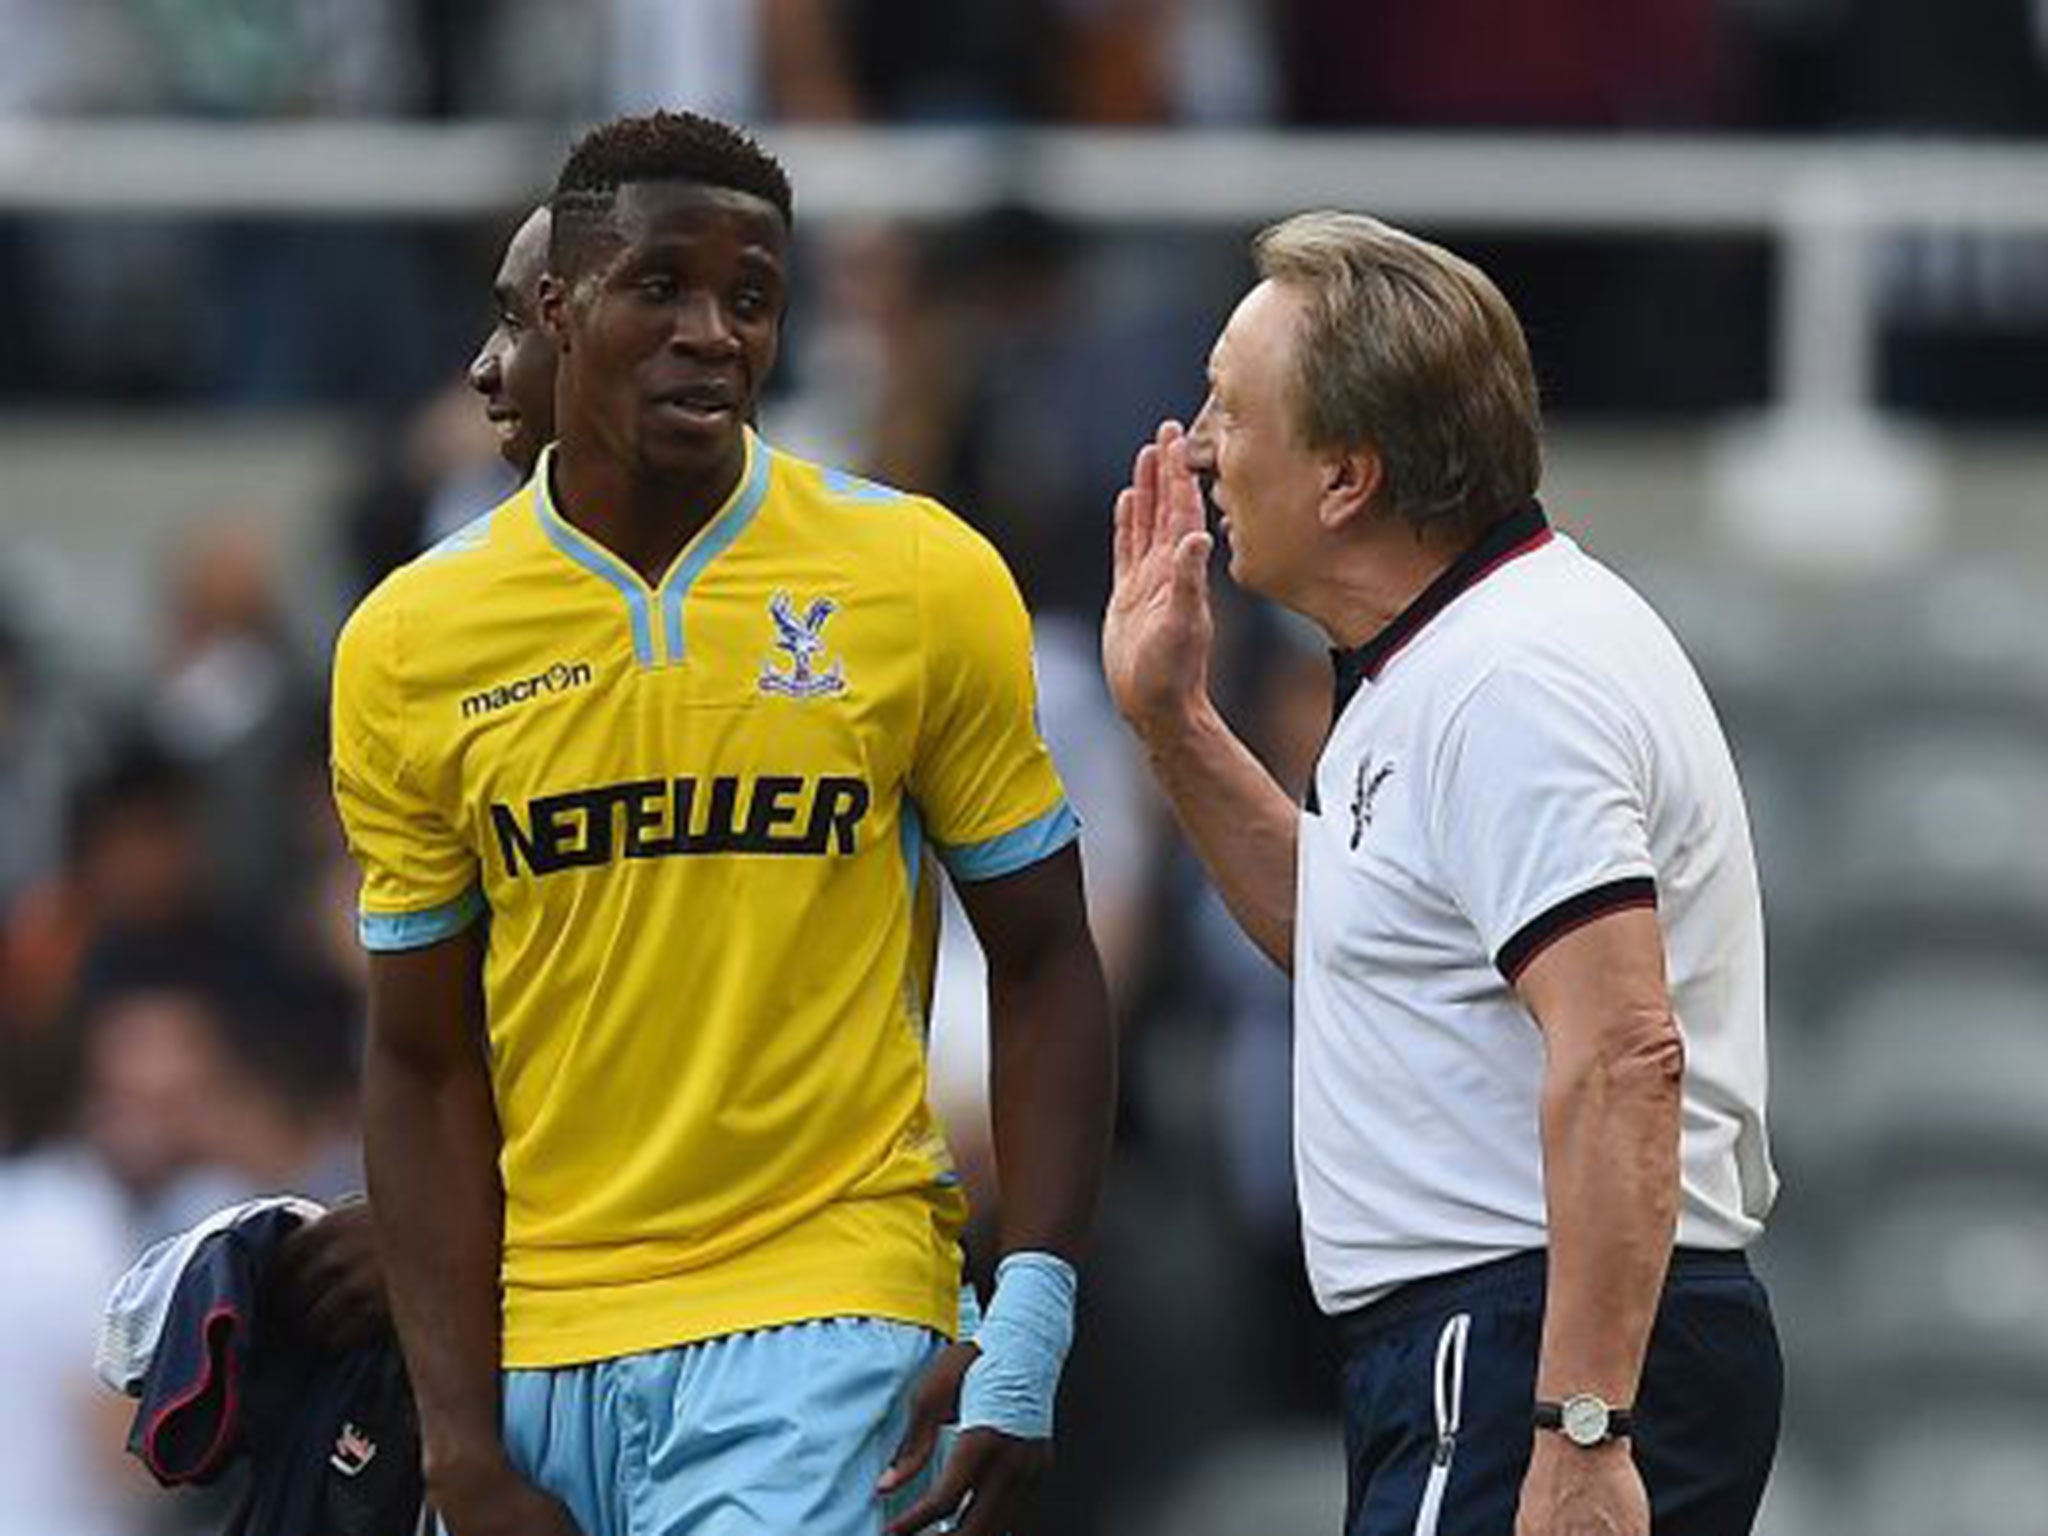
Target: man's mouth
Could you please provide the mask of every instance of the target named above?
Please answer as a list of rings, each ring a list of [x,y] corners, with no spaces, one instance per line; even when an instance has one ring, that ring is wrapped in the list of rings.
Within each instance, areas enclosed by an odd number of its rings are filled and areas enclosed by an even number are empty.
[[[663,414],[695,424],[710,425],[726,423],[737,414],[739,401],[738,390],[728,381],[709,380],[657,391],[652,398],[656,406]]]

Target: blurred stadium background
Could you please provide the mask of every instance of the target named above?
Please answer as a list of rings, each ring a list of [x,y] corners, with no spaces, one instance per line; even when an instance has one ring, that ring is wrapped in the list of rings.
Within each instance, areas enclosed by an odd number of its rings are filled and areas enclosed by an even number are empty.
[[[1768,1536],[2024,1536],[2048,1529],[2048,158],[2048,4],[2031,0],[887,0],[0,0],[0,1253],[0,1528],[14,1536],[166,1536],[216,1525],[218,1502],[157,1496],[117,1453],[126,1417],[86,1376],[100,1296],[139,1244],[244,1191],[284,1186],[331,1199],[358,1181],[352,1099],[360,1004],[350,873],[324,801],[322,715],[327,649],[340,615],[381,572],[506,489],[462,369],[488,324],[488,275],[578,126],[617,111],[683,104],[756,123],[797,181],[800,285],[765,430],[785,446],[949,499],[1004,547],[1038,615],[1046,723],[1090,827],[1091,895],[1128,1042],[1120,1147],[1041,1530],[1223,1536],[1335,1532],[1342,1484],[1328,1352],[1298,1277],[1286,1148],[1286,988],[1238,938],[1160,825],[1092,670],[1110,497],[1156,417],[1195,409],[1208,341],[1246,280],[1245,238],[1268,218],[1319,204],[1369,210],[1448,242],[1487,265],[1526,319],[1548,401],[1550,512],[1661,603],[1716,688],[1749,788],[1772,922],[1776,1132],[1788,1189],[1764,1251],[1787,1337],[1792,1393]],[[1266,611],[1231,601],[1221,674],[1234,718],[1298,782],[1328,709],[1320,645]],[[978,1178],[972,954],[950,956],[939,1087]]]

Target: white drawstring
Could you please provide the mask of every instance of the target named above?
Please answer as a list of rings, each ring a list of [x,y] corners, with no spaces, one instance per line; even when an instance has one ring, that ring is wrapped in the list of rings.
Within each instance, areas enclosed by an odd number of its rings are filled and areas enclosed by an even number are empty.
[[[1449,1318],[1439,1336],[1433,1372],[1433,1390],[1437,1440],[1414,1530],[1414,1536],[1436,1536],[1460,1426],[1466,1352],[1471,1320],[1469,1314],[1459,1313]]]

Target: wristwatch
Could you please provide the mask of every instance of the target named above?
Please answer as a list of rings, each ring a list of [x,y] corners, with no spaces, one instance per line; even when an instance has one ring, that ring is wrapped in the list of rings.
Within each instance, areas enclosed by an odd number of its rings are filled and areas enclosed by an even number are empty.
[[[1629,1409],[1612,1407],[1598,1396],[1590,1393],[1578,1393],[1560,1401],[1539,1401],[1534,1405],[1535,1428],[1559,1432],[1571,1443],[1582,1448],[1592,1448],[1608,1441],[1626,1438],[1632,1434],[1632,1414]]]

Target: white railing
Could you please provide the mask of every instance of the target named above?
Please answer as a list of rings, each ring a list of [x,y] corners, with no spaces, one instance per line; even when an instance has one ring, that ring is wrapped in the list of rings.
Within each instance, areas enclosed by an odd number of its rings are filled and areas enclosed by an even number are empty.
[[[1081,222],[1246,225],[1307,206],[1363,207],[1400,222],[1473,231],[1620,232],[1760,236],[1781,247],[1776,381],[1782,402],[1855,408],[1871,396],[1869,236],[1903,228],[2048,229],[2048,152],[1978,144],[1716,138],[1396,133],[1153,132],[781,129],[767,136],[793,170],[802,218],[947,217],[1010,197]],[[312,218],[376,214],[449,220],[511,210],[536,197],[563,150],[567,134],[517,124],[429,126],[341,122],[251,125],[184,122],[35,121],[0,124],[0,208],[27,213],[119,212]]]
[[[941,218],[1016,199],[1083,223],[1251,226],[1310,205],[1362,208],[1406,224],[1463,231],[1757,236],[1778,247],[1773,422],[1831,424],[1835,456],[1847,442],[1874,443],[1875,246],[1888,232],[1931,229],[2048,231],[2048,151],[1972,143],[1598,135],[779,129],[765,135],[793,171],[801,221],[870,217]],[[510,124],[430,126],[365,123],[32,122],[0,124],[0,208],[20,212],[135,212],[312,218],[377,214],[436,219],[508,212],[536,198],[565,148],[567,132]],[[1805,430],[1779,431],[1743,449],[1750,458],[1818,438]]]

